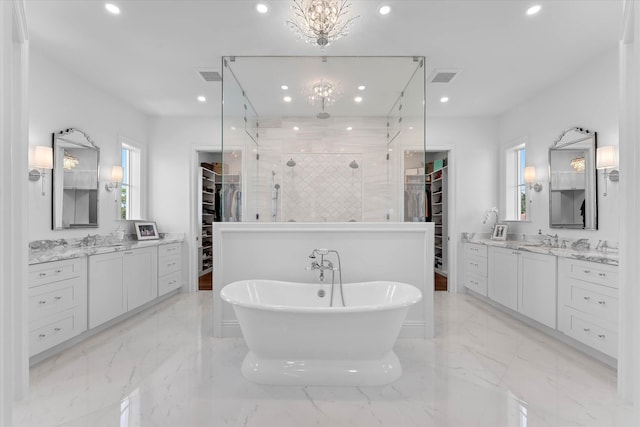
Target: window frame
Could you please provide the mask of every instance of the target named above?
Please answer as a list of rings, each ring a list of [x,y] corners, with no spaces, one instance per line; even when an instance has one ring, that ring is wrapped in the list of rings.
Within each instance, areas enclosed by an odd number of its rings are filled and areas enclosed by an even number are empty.
[[[117,214],[118,220],[131,220],[144,218],[144,201],[145,193],[143,185],[143,170],[144,166],[143,159],[143,150],[140,145],[126,138],[120,137],[120,159],[123,170],[123,180],[120,186],[120,197]],[[122,199],[123,193],[127,195],[124,205]]]
[[[504,189],[505,199],[505,219],[511,221],[524,221],[528,220],[529,209],[527,197],[527,186],[524,180],[524,169],[526,166],[526,141],[520,140],[518,142],[506,148],[505,153],[505,185]]]

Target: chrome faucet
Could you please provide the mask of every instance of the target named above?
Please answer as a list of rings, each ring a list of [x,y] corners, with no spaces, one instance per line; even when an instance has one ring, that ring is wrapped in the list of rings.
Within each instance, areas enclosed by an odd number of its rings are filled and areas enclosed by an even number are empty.
[[[320,281],[324,281],[324,274],[325,270],[330,270],[332,273],[332,278],[330,302],[330,306],[333,306],[333,299],[335,280],[335,272],[338,271],[339,275],[340,295],[342,306],[345,307],[344,296],[342,285],[342,276],[340,256],[337,250],[323,249],[314,249],[309,256],[312,261],[307,270],[320,270]],[[335,267],[331,261],[324,258],[331,253],[335,254],[337,259],[338,267]],[[320,261],[316,260],[318,255],[320,256]]]
[[[327,270],[335,271],[333,264],[330,260],[325,260],[324,257],[329,254],[329,252],[338,252],[325,249],[314,249],[308,257],[313,260],[309,268],[308,269],[312,271],[315,270],[320,270],[320,281],[324,281],[324,271]],[[317,258],[316,255],[320,255],[320,262],[316,261]]]
[[[546,234],[548,235],[546,235],[549,239],[549,246],[554,247],[558,247],[558,240],[559,238],[557,234],[553,235]],[[552,238],[553,240],[553,241],[551,240]]]

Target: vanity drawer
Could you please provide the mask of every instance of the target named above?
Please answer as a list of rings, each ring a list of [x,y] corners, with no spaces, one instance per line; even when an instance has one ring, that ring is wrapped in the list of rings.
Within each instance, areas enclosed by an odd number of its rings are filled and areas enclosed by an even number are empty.
[[[482,258],[471,256],[466,256],[464,262],[464,269],[465,273],[470,273],[479,276],[483,277],[487,277],[487,258]]]
[[[181,271],[177,271],[172,273],[159,277],[158,286],[158,295],[161,296],[171,291],[180,287],[181,283],[180,276],[181,278]]]
[[[176,272],[181,270],[181,256],[177,255],[176,256],[164,257],[160,257],[158,261],[158,276],[162,276],[171,273]]]
[[[487,246],[485,245],[469,243],[464,244],[465,256],[487,257]]]
[[[601,264],[576,260],[570,260],[567,270],[568,276],[577,279],[599,284],[615,288],[618,288],[618,274],[617,267]]]
[[[565,324],[566,328],[563,332],[575,339],[599,351],[612,357],[617,358],[618,335],[615,327],[608,326],[579,312],[567,308],[565,312]]]
[[[63,280],[48,284],[29,288],[28,293],[29,321],[33,322],[79,305],[84,305],[86,302],[86,289],[84,279],[79,277]]]
[[[614,324],[618,324],[618,294],[617,290],[611,288],[569,278],[566,284],[567,288],[568,286],[565,304],[582,311]]]
[[[30,357],[68,340],[86,330],[87,326],[86,312],[84,315],[81,309],[78,307],[58,314],[47,319],[31,323],[29,330],[29,355]]]
[[[167,244],[161,245],[158,248],[158,253],[159,257],[169,256],[173,256],[181,253],[181,247],[182,243],[178,242],[178,243]]]
[[[43,284],[80,276],[85,274],[86,268],[86,260],[84,257],[77,259],[58,261],[36,264],[29,266],[28,279],[29,287],[36,286]]]
[[[465,287],[475,292],[484,296],[487,296],[487,278],[483,277],[473,274],[469,273],[465,273]]]

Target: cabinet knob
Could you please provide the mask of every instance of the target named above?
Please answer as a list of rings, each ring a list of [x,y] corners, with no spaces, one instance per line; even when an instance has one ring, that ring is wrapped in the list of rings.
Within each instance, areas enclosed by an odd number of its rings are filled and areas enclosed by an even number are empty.
[[[590,328],[584,328],[585,333],[586,332],[590,332]]]
[[[46,337],[46,334],[39,334],[39,338],[42,339]]]
[[[601,277],[606,277],[606,273],[599,273],[598,275]]]
[[[598,334],[598,336],[600,339],[604,339],[605,338],[605,334]]]
[[[597,304],[604,305],[607,303],[605,301],[601,300],[597,302],[599,303]]]
[[[39,303],[41,305],[46,304],[46,301],[44,300],[40,300]]]
[[[55,300],[59,300],[63,298],[60,296],[55,296],[54,298]]]
[[[48,274],[44,272],[40,272],[42,273],[39,273],[39,277],[43,277],[47,275]]]
[[[55,273],[61,273],[62,271],[62,269],[59,269],[55,270]]]
[[[589,296],[585,296],[584,298],[583,296],[583,299],[589,301],[590,299],[590,297]]]
[[[586,274],[589,274],[590,272],[590,270],[584,270],[582,271]]]
[[[60,332],[61,330],[61,328],[57,328],[59,327],[55,328],[54,329],[55,332]]]

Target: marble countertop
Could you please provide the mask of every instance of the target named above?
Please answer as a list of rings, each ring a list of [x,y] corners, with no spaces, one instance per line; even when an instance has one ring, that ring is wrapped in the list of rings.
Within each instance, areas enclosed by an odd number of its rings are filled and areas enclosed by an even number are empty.
[[[552,255],[560,257],[576,259],[593,262],[617,266],[619,262],[619,253],[618,249],[606,249],[602,250],[586,249],[579,249],[569,246],[565,248],[552,246],[547,245],[535,240],[493,240],[486,236],[464,235],[467,233],[463,233],[462,241],[496,247],[506,248],[521,251],[525,251],[535,253]]]
[[[122,251],[130,250],[159,245],[180,242],[184,240],[184,233],[167,233],[161,239],[144,241],[130,240],[97,239],[95,244],[86,245],[76,242],[68,242],[64,240],[52,241],[38,241],[30,243],[29,256],[29,265],[93,255]]]

